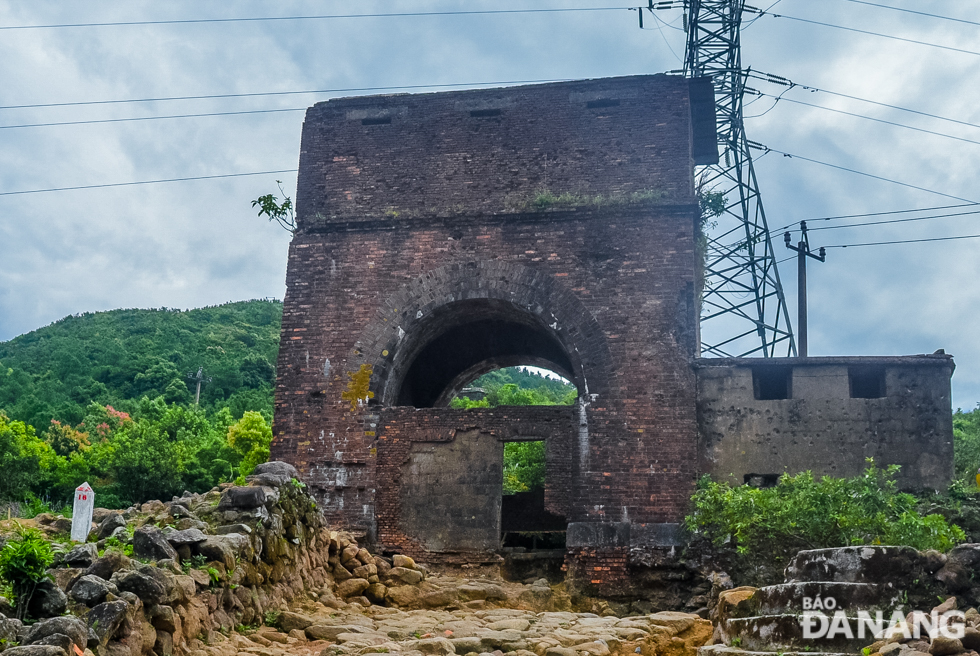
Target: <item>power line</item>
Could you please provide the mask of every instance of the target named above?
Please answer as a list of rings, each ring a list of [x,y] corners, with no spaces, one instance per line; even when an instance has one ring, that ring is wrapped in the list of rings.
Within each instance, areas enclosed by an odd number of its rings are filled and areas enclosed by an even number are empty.
[[[285,108],[185,114],[105,119],[95,119],[24,124],[0,125],[0,129],[34,128],[73,125],[98,124],[152,120],[243,115],[305,111],[306,107]],[[780,100],[850,116],[974,144],[980,145],[978,141],[885,120],[783,97],[783,93],[777,96],[756,90],[747,90],[759,96],[772,98],[776,101],[771,107],[761,114],[745,117],[753,118],[765,115],[775,107]],[[269,95],[281,95],[307,93],[325,93],[333,91],[354,91],[358,89],[285,92],[238,94],[222,94],[207,96],[195,96],[151,99],[84,102],[0,107],[0,109],[78,105],[143,102],[162,100],[174,100],[210,98],[243,97]],[[372,90],[410,88],[408,87],[373,87]],[[436,85],[415,85],[414,88],[430,87]],[[468,86],[463,84],[437,86]]]
[[[0,192],[0,196],[6,196],[76,190],[129,186],[199,180],[253,176],[270,174],[295,173],[298,169],[285,169],[268,171],[197,176],[166,179],[100,184],[55,188],[24,190]]]
[[[38,29],[103,27],[161,25],[254,22],[374,18],[442,16],[515,14],[620,11],[635,9],[630,7],[588,7],[586,8],[562,8],[483,10],[472,10],[417,12],[311,15],[303,16],[219,18],[131,21],[34,25],[0,26],[0,30],[15,30]]]
[[[899,219],[895,219],[879,221],[871,221],[848,224],[814,227],[808,228],[812,231],[820,230],[839,229],[855,227],[861,227],[877,225],[911,222],[972,215],[980,214],[980,210],[967,212],[955,213]]]
[[[976,203],[976,201],[952,195],[926,188],[872,174],[867,173],[857,170],[789,153],[770,148],[766,146],[761,146],[764,150],[778,154],[788,158],[794,158],[853,173],[863,176],[933,194],[970,203]]]
[[[814,92],[819,92],[888,108],[902,111],[940,120],[976,128],[980,128],[980,124],[973,123],[890,104],[879,102],[864,98],[832,91],[797,83],[782,77],[753,71],[748,74],[753,78],[791,87],[797,87]]]
[[[55,122],[28,124],[0,125],[0,130],[5,129],[28,128],[47,127],[73,125],[98,124],[153,120],[207,117],[275,113],[305,111],[307,107],[295,108],[233,111],[229,112],[218,112],[191,114],[136,117]]]
[[[969,202],[960,204],[923,208],[898,210],[869,213],[810,218],[804,220],[809,222],[814,221],[822,221],[875,216],[920,212],[950,209],[980,205],[980,203]]]
[[[860,118],[893,126],[960,141],[977,145],[980,145],[980,141],[969,139],[948,134],[916,127],[892,121],[872,117],[865,115],[832,108],[785,97],[772,95],[759,91],[755,91],[756,94],[775,99],[776,103],[782,100],[787,102],[823,110],[844,115]]]
[[[922,45],[955,52],[980,56],[980,52],[952,47],[934,43],[922,41],[854,28],[781,14],[768,12],[765,14],[775,18],[784,18],[790,20],[848,31],[916,44]]]
[[[968,235],[948,237],[928,238],[905,240],[900,240],[876,242],[849,244],[824,246],[826,248],[843,248],[899,244],[914,243],[957,240],[966,239],[980,238],[980,233],[973,235]]]
[[[825,221],[878,216],[931,211],[969,207],[980,205],[980,203],[965,203],[953,205],[939,206],[924,208],[909,209],[857,214],[820,217],[801,219],[808,222]],[[779,228],[771,231],[777,233],[785,229],[795,225],[799,222],[797,220]]]
[[[560,82],[569,80],[566,78],[554,79],[520,80],[462,83],[386,86],[328,89],[289,91],[198,95],[149,98],[124,99],[30,104],[0,106],[0,110],[15,109],[58,107],[133,103],[213,99],[237,98],[292,95],[338,93],[413,89],[430,88],[442,88],[493,85],[509,85]]]
[[[980,22],[976,22],[963,19],[956,18],[925,12],[907,9],[860,0],[844,0],[852,3],[866,5],[901,12],[925,16],[944,20],[962,23],[971,25],[980,26]]]

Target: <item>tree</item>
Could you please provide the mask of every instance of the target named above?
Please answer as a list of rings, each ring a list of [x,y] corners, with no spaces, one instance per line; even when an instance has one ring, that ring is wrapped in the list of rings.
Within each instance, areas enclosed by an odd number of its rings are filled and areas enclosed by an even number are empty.
[[[542,440],[531,442],[510,442],[505,444],[504,453],[503,488],[505,494],[509,494],[539,489],[543,489],[545,482],[545,444]]]
[[[239,469],[239,476],[247,476],[253,471],[256,465],[267,461],[269,457],[272,438],[272,430],[261,413],[253,411],[247,411],[237,423],[229,427],[227,437],[228,443],[241,458]]]
[[[87,450],[90,445],[87,434],[57,420],[52,419],[50,428],[48,428],[46,441],[49,443],[57,455],[66,457],[75,452]]]
[[[112,439],[112,447],[107,468],[114,481],[120,497],[131,502],[142,502],[155,498],[168,498],[181,493],[184,466],[181,449],[158,426],[145,418],[124,426]]]
[[[30,493],[42,493],[50,488],[51,484],[57,482],[59,472],[64,472],[66,460],[57,455],[49,444],[37,437],[34,427],[19,421],[10,421],[4,413],[0,410],[0,481],[0,499],[17,500],[23,499]]]

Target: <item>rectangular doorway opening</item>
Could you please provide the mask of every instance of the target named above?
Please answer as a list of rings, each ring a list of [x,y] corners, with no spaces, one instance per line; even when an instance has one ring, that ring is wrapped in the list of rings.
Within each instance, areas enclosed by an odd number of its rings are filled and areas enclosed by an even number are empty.
[[[504,444],[503,489],[501,512],[501,545],[504,551],[519,552],[565,550],[566,517],[547,511],[545,500],[546,470],[544,441],[527,441],[523,442],[509,442]]]

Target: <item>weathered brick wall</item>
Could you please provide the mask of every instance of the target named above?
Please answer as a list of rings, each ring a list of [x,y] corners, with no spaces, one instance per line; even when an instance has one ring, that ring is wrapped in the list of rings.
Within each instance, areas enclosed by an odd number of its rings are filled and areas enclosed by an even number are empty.
[[[671,202],[689,202],[692,192],[691,135],[689,80],[679,77],[661,75],[628,77],[450,93],[375,96],[329,100],[309,108],[304,126],[297,194],[297,214],[302,229],[351,217],[404,217],[514,212],[541,190],[611,195],[652,190],[663,191]]]
[[[696,350],[694,221],[698,212],[693,192],[687,83],[679,78],[652,76],[460,93],[347,99],[320,104],[310,110],[304,132],[297,206],[301,226],[290,247],[276,398],[273,455],[302,469],[331,520],[410,550],[411,536],[398,537],[399,516],[388,464],[408,456],[400,436],[421,430],[401,413],[433,412],[454,431],[470,427],[473,415],[457,417],[444,409],[410,410],[393,406],[435,403],[436,392],[490,365],[544,363],[568,374],[580,391],[580,404],[572,409],[571,427],[548,440],[548,458],[560,463],[548,483],[565,490],[548,501],[572,522],[676,522],[682,517],[696,476],[695,380],[690,364]],[[599,205],[577,196],[567,208],[538,208],[526,203],[543,189],[603,196]],[[630,192],[665,191],[632,198]]]
[[[944,354],[898,357],[838,357],[776,358],[763,363],[756,360],[740,358],[697,361],[700,471],[739,485],[747,475],[768,476],[771,484],[779,474],[812,471],[815,475],[856,476],[866,467],[865,459],[872,456],[879,466],[900,464],[899,484],[908,489],[946,489],[953,476],[953,440],[950,379],[953,369],[952,357]],[[766,364],[783,368],[790,377],[787,399],[758,399],[753,382],[753,369]],[[851,372],[876,373],[881,383],[878,398],[860,398],[862,392],[852,389]]]
[[[628,547],[576,547],[569,549],[566,555],[565,568],[569,577],[577,583],[576,587],[590,594],[605,597],[615,597],[626,596],[630,588],[629,553]]]

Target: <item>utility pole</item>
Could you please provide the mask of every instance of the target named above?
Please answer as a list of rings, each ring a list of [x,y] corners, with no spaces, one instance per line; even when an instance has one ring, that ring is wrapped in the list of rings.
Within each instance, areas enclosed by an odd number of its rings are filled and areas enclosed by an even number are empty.
[[[209,383],[213,379],[210,377],[204,377],[203,372],[203,367],[200,366],[196,374],[190,373],[187,375],[188,379],[195,380],[196,382],[195,406],[199,405],[199,401],[202,383]]]
[[[807,357],[807,284],[806,261],[808,257],[812,258],[821,262],[825,262],[826,252],[824,247],[820,247],[818,255],[810,251],[806,222],[800,221],[801,237],[796,247],[792,245],[790,232],[786,231],[783,236],[786,247],[797,252],[798,266],[798,319],[796,332],[798,353],[799,357]]]

